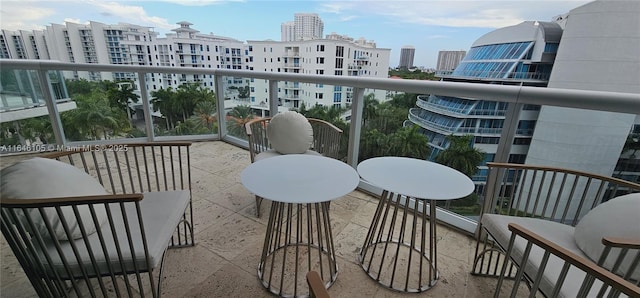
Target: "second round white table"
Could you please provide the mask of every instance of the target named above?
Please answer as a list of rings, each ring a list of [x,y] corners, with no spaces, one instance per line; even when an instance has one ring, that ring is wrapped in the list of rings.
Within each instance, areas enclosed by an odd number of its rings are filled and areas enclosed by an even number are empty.
[[[432,288],[439,278],[437,261],[436,228],[436,201],[462,198],[474,191],[474,184],[467,176],[454,169],[435,163],[423,160],[401,157],[379,157],[366,160],[358,165],[357,170],[360,176],[367,182],[384,189],[363,246],[357,260],[369,276],[379,283],[391,289],[404,292],[421,292]],[[429,205],[429,211],[427,216],[427,201]],[[429,222],[427,239],[427,221]]]

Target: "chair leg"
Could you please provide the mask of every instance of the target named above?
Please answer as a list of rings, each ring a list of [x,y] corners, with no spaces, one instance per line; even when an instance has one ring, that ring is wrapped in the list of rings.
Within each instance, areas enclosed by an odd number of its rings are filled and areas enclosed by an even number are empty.
[[[256,217],[260,218],[260,208],[262,201],[263,198],[258,196],[255,196],[256,204]]]

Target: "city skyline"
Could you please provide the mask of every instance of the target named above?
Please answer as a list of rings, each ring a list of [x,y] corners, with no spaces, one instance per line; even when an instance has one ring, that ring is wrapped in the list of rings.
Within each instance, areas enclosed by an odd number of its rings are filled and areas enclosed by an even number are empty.
[[[0,25],[3,30],[39,30],[52,23],[61,24],[67,21],[84,24],[91,20],[108,24],[116,24],[120,22],[152,27],[162,36],[179,26],[175,23],[186,21],[193,23],[193,28],[207,34],[211,33],[243,40],[280,40],[280,25],[292,19],[295,13],[317,13],[325,24],[324,34],[338,33],[355,38],[363,37],[376,42],[378,47],[391,49],[390,66],[394,67],[400,56],[400,48],[406,44],[412,44],[416,49],[414,65],[430,68],[435,68],[439,50],[468,50],[475,39],[497,28],[517,24],[526,20],[549,20],[589,1],[543,1],[550,5],[542,5],[533,1],[514,2],[510,1],[406,1],[388,3],[380,1],[249,1],[191,0],[141,1],[10,1],[3,0],[0,4]]]

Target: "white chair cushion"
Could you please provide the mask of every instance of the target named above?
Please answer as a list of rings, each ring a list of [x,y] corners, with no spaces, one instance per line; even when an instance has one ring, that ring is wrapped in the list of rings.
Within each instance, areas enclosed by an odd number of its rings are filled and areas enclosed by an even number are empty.
[[[640,222],[637,215],[640,214],[640,193],[626,195],[617,197],[597,206],[586,214],[579,222],[576,226],[574,237],[578,246],[592,261],[597,262],[605,247],[602,243],[602,238],[606,236],[612,237],[631,238],[640,238]],[[611,270],[616,259],[620,253],[620,249],[612,248],[603,267]],[[635,255],[630,253],[625,258],[621,265],[620,271],[626,273]],[[638,266],[632,275],[632,279],[636,280],[640,280],[640,266]]]
[[[267,136],[273,148],[281,154],[302,154],[310,148],[313,140],[313,130],[311,125],[305,116],[294,111],[286,111],[277,114],[271,119],[267,128]]]
[[[2,197],[16,199],[37,199],[82,196],[102,195],[109,194],[100,183],[83,171],[71,165],[56,160],[44,158],[33,158],[15,164],[2,170],[0,174],[1,179],[0,186]],[[55,208],[45,208],[45,213],[55,233],[54,237],[60,240],[69,240]],[[72,207],[68,206],[60,208],[62,212],[70,231],[70,235],[73,240],[83,237]],[[81,205],[78,210],[83,225],[87,234],[96,233],[96,227],[93,222],[89,207]],[[37,209],[31,209],[29,216],[34,222],[36,229],[43,235],[50,235],[40,213]],[[104,205],[94,205],[97,220],[100,226],[107,221],[107,217]],[[28,226],[26,215],[21,213],[17,215]]]
[[[88,237],[87,241],[90,245],[98,267],[99,275],[105,275],[109,273],[109,265],[117,273],[134,271],[136,267],[143,272],[157,267],[160,263],[172,236],[176,229],[190,201],[190,192],[183,190],[177,191],[169,191],[144,193],[144,197],[140,204],[151,268],[147,266],[136,207],[131,203],[125,203],[125,210],[128,220],[132,243],[134,251],[131,251],[122,212],[119,205],[113,204],[109,205],[114,221],[114,229],[119,243],[118,247],[123,260],[123,264],[115,263],[119,258],[111,226],[107,223],[100,228],[105,244],[106,254],[102,248],[98,232]],[[61,250],[71,269],[72,276],[82,277],[82,267],[90,274],[94,274],[94,267],[86,265],[90,260],[87,246],[82,242],[76,242],[76,247],[83,263],[78,263],[70,243],[65,241],[61,243]],[[53,269],[64,278],[68,278],[69,274],[65,269],[64,264],[52,241],[46,243],[46,248],[51,259],[50,263],[40,251],[40,260],[45,266],[45,270],[51,274]]]

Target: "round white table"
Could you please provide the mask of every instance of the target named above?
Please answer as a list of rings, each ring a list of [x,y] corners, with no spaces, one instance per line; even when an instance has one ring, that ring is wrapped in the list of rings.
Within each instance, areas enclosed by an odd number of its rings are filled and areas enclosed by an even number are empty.
[[[307,271],[317,271],[325,282],[328,289],[335,281],[338,272],[329,216],[329,202],[353,191],[359,183],[359,177],[356,171],[347,164],[337,160],[321,156],[294,154],[269,157],[251,164],[241,172],[241,182],[250,192],[272,201],[264,244],[258,270],[258,276],[265,287],[273,293],[280,296],[294,296],[309,295],[306,277]]]
[[[436,201],[462,198],[473,192],[475,186],[469,177],[454,169],[429,161],[400,157],[380,157],[366,160],[360,163],[357,168],[359,175],[368,182],[383,189],[381,196],[364,244],[358,258],[359,263],[368,275],[379,283],[391,289],[404,292],[420,292],[430,289],[438,280],[436,233]],[[427,218],[427,201],[429,206],[429,212]],[[429,222],[427,239],[427,221]]]

